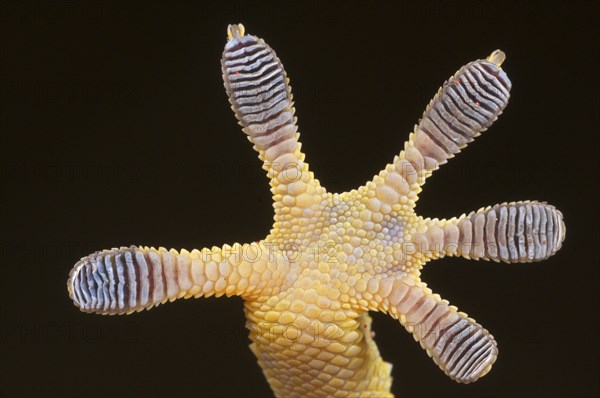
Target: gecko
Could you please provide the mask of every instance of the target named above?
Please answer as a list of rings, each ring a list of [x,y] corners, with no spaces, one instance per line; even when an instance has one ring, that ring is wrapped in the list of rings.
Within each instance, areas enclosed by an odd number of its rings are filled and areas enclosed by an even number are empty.
[[[132,314],[178,298],[236,296],[243,298],[251,349],[276,397],[319,397],[330,396],[391,397],[391,364],[384,361],[374,340],[369,311],[384,312],[399,321],[447,376],[459,383],[472,383],[489,372],[499,352],[494,337],[481,325],[427,287],[420,277],[425,262],[447,256],[512,263],[542,261],[560,250],[566,231],[562,213],[549,203],[534,201],[502,203],[449,219],[427,218],[416,214],[414,208],[426,179],[492,125],[508,103],[512,83],[501,67],[506,55],[498,49],[488,57],[466,64],[444,83],[424,111],[398,155],[379,173],[361,187],[340,194],[328,192],[310,170],[301,147],[290,81],[278,56],[263,39],[245,33],[243,24],[234,24],[227,27],[227,40],[221,61],[224,84],[233,112],[263,164],[273,196],[274,222],[269,235],[259,241],[190,251],[140,246],[123,247],[98,251],[80,259],[71,270],[67,283],[69,297],[82,312],[104,314]]]

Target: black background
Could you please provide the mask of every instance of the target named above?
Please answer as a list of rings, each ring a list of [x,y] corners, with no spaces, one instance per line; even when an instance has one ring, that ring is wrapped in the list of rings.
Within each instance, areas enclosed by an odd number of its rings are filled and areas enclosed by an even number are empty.
[[[321,3],[315,2],[207,3],[96,2],[26,3],[3,1],[0,13],[1,149],[0,396],[111,397],[202,397],[271,396],[271,392],[249,348],[240,298],[184,300],[128,317],[105,317],[82,314],[69,301],[65,284],[69,270],[79,258],[98,249],[131,244],[192,248],[258,240],[268,234],[272,219],[270,192],[258,159],[236,123],[224,94],[219,63],[228,23],[244,22],[248,33],[263,37],[279,54],[292,80],[303,148],[314,173],[331,192],[347,190],[365,183],[397,154],[427,104],[444,80],[466,62],[485,57],[498,47],[508,54],[503,67],[513,82],[511,103],[495,125],[427,181],[416,211],[425,216],[450,217],[502,201],[543,199],[563,210],[568,234],[562,250],[549,260],[534,264],[500,264],[447,258],[427,265],[422,277],[432,289],[491,330],[499,344],[500,355],[490,374],[471,385],[458,385],[445,376],[397,322],[384,315],[375,313],[376,340],[385,360],[393,363],[393,393],[405,397],[589,397],[598,396],[598,194],[598,47],[593,38],[599,14],[591,2],[473,2]]]

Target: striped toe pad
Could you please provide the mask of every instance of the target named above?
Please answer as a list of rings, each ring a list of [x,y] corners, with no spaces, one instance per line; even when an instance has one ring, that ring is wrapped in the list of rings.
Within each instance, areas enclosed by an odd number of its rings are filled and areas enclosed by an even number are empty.
[[[487,60],[480,60],[469,63],[463,67],[445,83],[426,109],[420,122],[415,129],[414,144],[424,158],[426,169],[434,169],[439,165],[444,164],[482,132],[489,128],[502,112],[508,103],[511,83],[506,74],[499,66]]]
[[[177,298],[181,290],[176,277],[182,261],[171,253],[164,250],[156,250],[132,246],[99,251],[81,259],[71,270],[67,284],[70,296],[76,306],[85,312],[104,314],[124,314],[149,308],[171,299]]]
[[[291,88],[284,69],[280,61],[273,50],[261,39],[254,36],[247,35],[230,40],[225,47],[222,60],[222,70],[225,87],[231,104],[237,118],[244,131],[255,145],[257,149],[265,152],[266,160],[273,160],[285,153],[293,152],[297,146],[296,135],[297,129],[292,102]]]

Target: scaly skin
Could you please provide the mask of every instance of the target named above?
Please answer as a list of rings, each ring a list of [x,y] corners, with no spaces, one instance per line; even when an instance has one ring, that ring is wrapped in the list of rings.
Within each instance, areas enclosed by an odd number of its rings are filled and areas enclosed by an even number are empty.
[[[507,103],[510,83],[500,67],[505,55],[497,50],[486,60],[477,61],[462,68],[438,92],[399,155],[371,181],[356,190],[340,194],[329,193],[311,173],[300,149],[289,81],[275,53],[261,39],[245,35],[243,25],[230,25],[223,61],[224,81],[233,109],[269,174],[276,218],[270,234],[259,242],[189,252],[141,247],[106,250],[84,258],[73,267],[68,283],[69,294],[82,311],[106,314],[120,314],[143,310],[180,297],[239,295],[245,300],[245,311],[254,353],[276,397],[364,396],[391,397],[391,365],[383,361],[371,336],[369,311],[384,311],[400,321],[446,374],[458,382],[469,383],[488,373],[497,356],[496,342],[485,329],[427,288],[420,278],[420,270],[427,261],[448,255],[507,262],[531,262],[547,258],[559,249],[566,233],[560,212],[550,205],[536,202],[506,203],[448,220],[424,219],[414,213],[415,202],[427,177],[491,125]]]

